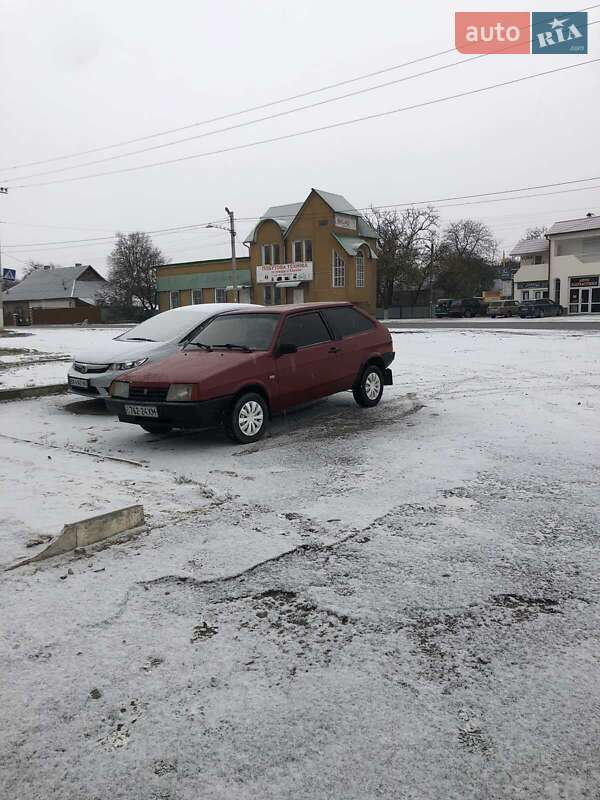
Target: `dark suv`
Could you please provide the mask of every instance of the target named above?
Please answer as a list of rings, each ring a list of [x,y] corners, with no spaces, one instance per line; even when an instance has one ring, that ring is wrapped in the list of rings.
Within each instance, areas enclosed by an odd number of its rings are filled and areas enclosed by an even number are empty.
[[[478,315],[485,316],[487,312],[487,304],[478,298],[465,298],[463,299],[440,299],[434,307],[434,314],[438,319],[444,317],[463,317],[470,318]]]
[[[168,432],[173,428],[201,428],[223,423],[229,437],[240,443],[254,442],[264,434],[270,415],[341,391],[352,390],[357,404],[367,407],[375,406],[381,398],[384,386],[393,383],[389,365],[395,359],[390,331],[365,312],[348,303],[313,303],[234,311],[217,316],[204,327],[176,354],[125,373],[111,384],[108,406],[118,413],[120,421],[137,424],[150,433]]]
[[[547,316],[559,316],[563,314],[564,310],[561,305],[547,298],[528,301],[523,301],[519,311],[519,317],[524,318],[528,317],[541,318]]]

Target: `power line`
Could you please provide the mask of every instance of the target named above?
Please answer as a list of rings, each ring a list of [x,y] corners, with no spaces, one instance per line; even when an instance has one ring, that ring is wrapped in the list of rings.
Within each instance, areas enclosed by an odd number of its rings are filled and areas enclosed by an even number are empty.
[[[193,123],[130,139],[111,144],[63,155],[0,168],[1,171],[10,171],[70,159],[153,139],[221,121],[303,98],[381,75],[459,51],[455,47],[444,50],[384,68],[285,97]],[[206,134],[210,135],[234,128],[252,124],[281,115],[292,113],[326,103],[379,88],[426,74],[491,55],[515,48],[513,43],[489,53],[481,54],[428,71],[363,90],[284,112]],[[178,141],[159,145],[155,148],[148,148],[99,160],[90,164],[127,156],[162,147],[170,146],[199,137],[190,137]],[[579,12],[588,11],[600,7],[599,3],[578,10]],[[73,169],[87,165],[80,163],[63,169]],[[519,30],[531,29],[529,25]],[[592,21],[587,27],[597,23]]]
[[[583,191],[600,189],[600,185],[596,186],[583,186],[549,192],[530,194],[519,194],[517,193],[560,186],[571,186],[576,183],[581,183],[600,180],[600,176],[584,178],[539,185],[500,190],[475,194],[399,203],[382,204],[362,207],[354,210],[358,211],[379,210],[393,208],[426,206],[435,204],[439,210],[465,206],[533,198]],[[105,243],[115,239],[117,235],[87,239],[24,243],[3,246],[11,252],[14,250],[18,252],[33,248],[52,249],[68,249],[79,246],[101,246]],[[171,228],[150,230],[145,232],[157,236],[190,231],[205,228],[209,223],[198,223],[193,225],[178,226]],[[252,217],[238,217],[238,221],[252,221],[262,219],[258,216]],[[465,200],[468,202],[455,202],[445,205],[437,205],[444,202]],[[293,218],[295,215],[282,215],[278,218]],[[500,194],[510,195],[506,197],[492,197]]]
[[[313,128],[256,141],[171,159],[108,171],[49,181],[18,185],[9,188],[23,189],[75,182],[92,178],[137,171],[150,168],[188,161],[194,159],[232,152],[287,140],[349,125],[381,118],[473,95],[557,73],[578,68],[599,62],[600,58],[596,58],[581,62],[509,80],[411,105],[341,121]]]

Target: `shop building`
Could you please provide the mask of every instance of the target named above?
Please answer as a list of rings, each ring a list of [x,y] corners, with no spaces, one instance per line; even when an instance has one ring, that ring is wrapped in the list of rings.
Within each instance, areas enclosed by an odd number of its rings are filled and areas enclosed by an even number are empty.
[[[243,241],[250,251],[247,257],[237,259],[236,281],[239,301],[269,305],[340,300],[348,300],[370,312],[375,313],[376,291],[377,233],[354,207],[340,195],[313,189],[303,202],[269,207]],[[234,301],[234,277],[229,258],[161,266],[158,273],[159,307],[161,311],[180,305],[204,302]]]
[[[520,267],[515,276],[515,300],[525,300],[549,297],[559,303],[571,314],[600,313],[600,216],[589,215],[583,218],[556,222],[550,228],[544,239],[519,242],[510,255],[521,257]]]

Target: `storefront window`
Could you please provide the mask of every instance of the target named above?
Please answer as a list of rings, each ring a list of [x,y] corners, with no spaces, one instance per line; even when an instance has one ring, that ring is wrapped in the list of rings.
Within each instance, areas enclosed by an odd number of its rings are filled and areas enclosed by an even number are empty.
[[[202,295],[202,290],[200,289],[195,289],[192,293],[192,302],[195,306],[195,304],[200,304],[203,302]]]
[[[226,294],[226,290],[223,288],[216,288],[215,291],[215,302],[218,303],[223,303],[227,302]]]
[[[170,307],[171,309],[180,307],[180,293],[177,289],[177,291],[170,291]]]
[[[524,290],[522,293],[522,300],[525,301],[525,300],[529,300],[529,296],[530,294],[528,290]]]

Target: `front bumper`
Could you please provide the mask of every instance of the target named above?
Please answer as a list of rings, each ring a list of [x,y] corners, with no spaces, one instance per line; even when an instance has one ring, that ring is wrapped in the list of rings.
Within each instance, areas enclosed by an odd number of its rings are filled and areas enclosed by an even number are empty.
[[[70,392],[84,396],[109,398],[109,388],[112,381],[117,379],[124,373],[114,370],[110,370],[100,373],[82,373],[73,369],[72,365],[67,374],[67,380]],[[76,386],[72,384],[72,380],[85,382],[87,386]]]
[[[226,411],[230,408],[233,399],[230,395],[209,400],[196,402],[142,402],[137,399],[125,399],[109,398],[106,402],[108,408],[117,414],[120,421],[140,425],[147,423],[158,423],[178,428],[194,428],[213,427],[220,424]],[[126,407],[136,407],[157,409],[157,416],[150,416],[131,414]]]

